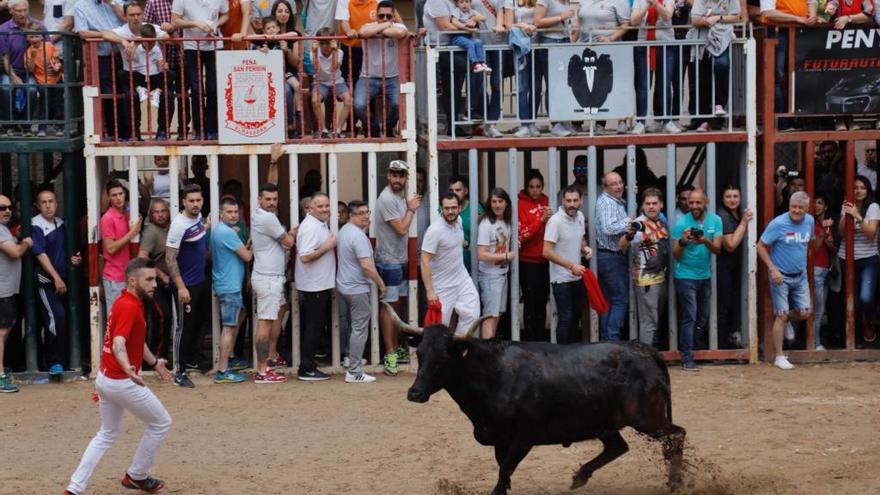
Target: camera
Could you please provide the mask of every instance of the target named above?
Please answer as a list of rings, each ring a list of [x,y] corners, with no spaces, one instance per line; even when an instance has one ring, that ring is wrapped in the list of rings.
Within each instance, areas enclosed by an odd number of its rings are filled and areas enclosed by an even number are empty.
[[[704,231],[700,228],[692,228],[690,236],[694,239],[699,239],[703,237],[704,233]]]
[[[634,221],[630,223],[630,229],[634,232],[641,232],[645,230],[645,225],[643,222],[639,221]]]

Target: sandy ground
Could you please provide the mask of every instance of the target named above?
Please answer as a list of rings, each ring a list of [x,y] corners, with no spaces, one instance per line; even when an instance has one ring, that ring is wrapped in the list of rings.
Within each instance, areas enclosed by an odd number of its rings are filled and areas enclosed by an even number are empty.
[[[493,450],[475,443],[469,422],[444,391],[423,405],[404,400],[414,375],[403,375],[367,385],[346,385],[338,375],[326,383],[289,382],[281,385],[212,385],[205,376],[196,378],[197,389],[187,390],[151,380],[150,384],[174,417],[173,428],[161,451],[153,473],[167,481],[167,493],[194,494],[487,494],[497,478]],[[780,372],[766,365],[706,366],[698,375],[672,370],[675,422],[688,429],[686,493],[799,494],[880,494],[880,436],[878,380],[880,364],[855,363],[802,366],[792,372]],[[20,393],[0,396],[0,494],[59,494],[100,422],[97,409],[89,398],[93,383],[78,383],[25,386]],[[599,471],[579,494],[666,494],[659,446],[625,429],[631,452]],[[535,448],[512,477],[512,494],[566,494],[573,470],[600,451],[598,441],[570,446]],[[143,427],[129,414],[119,439],[96,471],[89,492],[97,494],[132,493],[118,485]]]

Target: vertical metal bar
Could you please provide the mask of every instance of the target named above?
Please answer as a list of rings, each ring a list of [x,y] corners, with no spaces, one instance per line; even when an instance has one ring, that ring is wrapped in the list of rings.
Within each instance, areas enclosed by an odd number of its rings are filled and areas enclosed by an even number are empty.
[[[587,150],[588,173],[587,196],[591,199],[588,203],[588,230],[589,244],[595,255],[590,259],[590,268],[593,272],[597,272],[598,263],[596,253],[597,246],[596,245],[595,206],[595,200],[597,197],[597,180],[598,176],[597,163],[597,150],[596,146],[589,146]],[[590,342],[597,342],[599,339],[598,327],[592,324],[590,332]]]
[[[74,153],[70,152],[64,154],[62,159],[64,200],[63,205],[63,218],[66,225],[64,242],[66,247],[66,258],[72,255],[80,254],[79,243],[79,231],[80,219],[78,213],[78,187],[75,168],[77,163],[77,158]],[[66,282],[68,290],[68,315],[67,322],[69,341],[69,364],[71,369],[77,371],[82,369],[80,341],[80,287],[81,267],[71,264],[68,267],[68,278]]]
[[[478,283],[478,265],[476,245],[478,233],[478,211],[480,206],[479,193],[479,162],[477,149],[473,148],[468,150],[468,161],[469,203],[470,241],[468,247],[468,255],[470,259],[471,275],[475,285]]]
[[[677,175],[676,164],[676,144],[668,144],[666,148],[666,196],[667,217],[669,220],[670,233],[677,220],[676,205],[676,189],[675,187]],[[670,248],[668,264],[669,268],[667,274],[668,296],[667,303],[668,319],[669,351],[675,351],[678,349],[678,341],[676,303],[676,297],[674,281],[673,267],[675,260]]]
[[[846,350],[855,350],[855,325],[856,319],[855,310],[855,294],[856,290],[855,277],[854,246],[854,224],[852,215],[845,215],[845,237],[846,241],[845,264],[846,290],[845,294],[846,314]],[[854,202],[855,165],[854,160],[854,141],[846,140],[844,181],[845,201]]]
[[[258,166],[258,159],[257,155],[250,154],[248,158],[248,181],[249,201],[253,208],[258,207],[258,191],[259,187]],[[257,317],[257,303],[255,293],[251,290],[252,308],[251,320],[253,330],[252,335],[255,337],[259,320]],[[258,362],[255,344],[256,339],[252,337],[252,361],[256,370]],[[293,365],[296,366],[297,356],[292,356]],[[257,370],[259,372],[263,372],[263,370]],[[294,321],[294,326],[297,324]]]
[[[626,173],[627,215],[631,218],[636,217],[638,208],[636,194],[637,185],[636,180],[636,147],[633,145],[628,145],[626,149],[626,158],[627,162]],[[630,303],[628,306],[629,336],[630,340],[636,340],[638,337],[638,328],[637,305],[632,303],[636,301],[635,288],[627,277],[629,299]]]
[[[715,214],[716,195],[716,143],[710,142],[706,144],[706,191],[708,199],[707,215]],[[710,307],[709,334],[709,348],[715,351],[718,347],[717,314],[717,256],[711,256],[711,280],[710,284],[711,288]],[[720,234],[716,232],[716,236]]]
[[[759,227],[763,228],[771,221],[774,216],[775,153],[775,147],[777,130],[774,109],[774,92],[775,48],[777,40],[773,38],[765,38],[762,51],[763,64],[762,69],[762,116],[763,132],[761,165],[762,171],[760,187],[761,195],[761,207],[758,218]],[[763,343],[764,349],[770,349],[774,346],[771,329],[774,318],[772,312],[769,296],[769,277],[765,266],[757,270],[758,280],[756,287],[760,292],[760,322],[763,329]],[[750,341],[750,356],[757,356],[758,350],[758,338]],[[764,352],[764,361],[771,361],[774,357],[768,352]],[[754,235],[750,228],[750,236]]]
[[[548,151],[547,161],[548,165],[548,182],[547,193],[551,209],[555,212],[558,207],[558,200],[559,184],[556,147],[550,147]],[[551,290],[551,296],[549,300],[548,315],[549,313],[551,321],[550,334],[550,341],[556,344],[557,340],[558,314],[557,307],[552,289]]]
[[[140,214],[139,202],[140,202],[139,192],[138,157],[134,155],[130,155],[128,162],[129,201],[129,222],[133,223],[139,218]],[[131,239],[130,244],[126,249],[133,249],[139,241],[139,232]]]
[[[375,365],[380,362],[379,304],[378,291],[376,285],[371,285],[370,301],[371,305],[370,336],[370,363]],[[375,152],[369,152],[367,156],[367,199],[369,208],[372,213],[375,209],[378,192],[377,157]],[[371,240],[375,240],[375,222],[371,222],[369,228],[369,236]]]
[[[439,163],[437,143],[438,137],[438,118],[437,99],[430,96],[437,94],[437,85],[436,74],[438,59],[437,51],[430,47],[426,47],[426,82],[428,95],[427,100],[427,124],[428,134],[427,139],[428,167],[427,186],[429,193],[431,223],[439,220],[439,191],[438,187]]]
[[[338,162],[336,153],[331,153],[327,155],[327,165],[328,189],[330,202],[331,206],[330,211],[330,230],[332,235],[338,235],[338,224],[339,218],[337,205],[339,196],[338,189]],[[331,293],[331,346],[332,352],[331,361],[333,369],[340,367],[340,351],[341,347],[340,342],[339,327],[339,306],[338,295],[334,289]]]
[[[219,190],[219,158],[217,154],[208,155],[209,176],[210,220],[212,226],[218,226],[220,221],[219,216],[220,191]],[[217,296],[212,292],[210,296],[211,300],[212,342],[212,357],[213,369],[217,372],[219,363],[221,332],[219,314],[219,306]]]
[[[100,281],[98,255],[100,204],[98,181],[98,169],[95,156],[91,154],[86,154],[86,172],[87,228],[89,245],[88,251],[89,285],[90,344],[90,376],[94,378],[98,372],[101,356],[103,322],[100,299]]]
[[[520,288],[519,281],[519,260],[511,264],[510,270],[511,274],[509,287],[510,289],[509,314],[511,325],[511,339],[514,341],[520,341],[520,330],[518,313],[519,309]],[[508,181],[509,193],[513,202],[512,206],[511,233],[518,232],[518,228],[519,220],[518,216],[517,159],[517,152],[516,148],[509,148],[507,153],[508,161]],[[511,235],[511,248],[519,254],[518,235]]]
[[[38,372],[38,341],[34,294],[35,290],[34,283],[35,278],[34,267],[34,256],[22,256],[22,301],[24,305],[25,351],[27,372]],[[22,214],[20,220],[21,234],[22,238],[31,236],[31,222],[30,207],[33,203],[32,198],[30,164],[30,155],[26,153],[17,153],[19,188],[19,198]]]
[[[300,360],[300,313],[298,296],[298,292],[293,281],[290,285],[290,298],[291,344],[291,360],[292,366],[298,368]],[[292,151],[289,155],[289,225],[293,226],[299,224],[299,178],[298,154]],[[289,257],[288,262],[291,262]]]
[[[815,187],[815,164],[814,141],[807,141],[803,143],[804,173],[806,191],[810,198],[814,199]],[[806,350],[811,351],[815,350],[814,342],[815,334],[814,330],[815,316],[812,311],[806,321]],[[815,302],[815,293],[816,289],[813,274],[814,261],[811,250],[812,249],[808,249],[808,255],[807,272],[809,285],[812,290],[811,295],[811,301]],[[809,212],[815,214],[812,205]],[[815,204],[813,200],[812,204]]]
[[[406,159],[412,171],[408,174],[407,185],[407,191],[415,192],[417,188],[417,176],[415,169],[417,163],[418,151],[415,94],[417,89],[414,83],[408,81],[401,86],[401,92],[405,103],[406,125],[405,129],[401,127],[401,135],[406,141]],[[415,220],[411,222],[407,247],[408,251],[408,288],[409,296],[407,300],[408,304],[409,324],[418,325],[418,258],[419,254],[418,247],[418,211]],[[377,180],[373,179],[372,183],[374,188],[372,197],[376,197]],[[437,100],[432,95],[428,100]],[[414,353],[411,357],[411,362],[414,362]],[[373,362],[378,363],[378,352],[377,359]]]
[[[746,103],[745,108],[747,139],[746,186],[743,190],[746,196],[746,204],[753,212],[758,213],[757,158],[757,53],[755,40],[751,37],[746,43]],[[757,267],[756,241],[757,235],[757,221],[751,221],[748,226],[746,249],[747,284],[745,284],[747,297],[744,307],[745,316],[742,321],[748,322],[748,332],[743,328],[743,336],[747,338],[749,350],[749,361],[753,363],[757,362],[757,356],[758,309],[757,304],[758,294],[756,277]],[[772,164],[765,164],[771,177],[775,172]],[[771,155],[773,146],[771,141],[765,141],[764,147],[769,147]],[[771,182],[764,186],[770,190]],[[769,119],[772,128],[772,114]],[[765,133],[769,131],[765,128]]]

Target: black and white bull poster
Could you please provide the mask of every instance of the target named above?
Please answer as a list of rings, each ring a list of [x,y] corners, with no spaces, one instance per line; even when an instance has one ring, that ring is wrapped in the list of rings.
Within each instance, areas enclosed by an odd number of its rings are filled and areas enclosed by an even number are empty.
[[[632,46],[594,45],[585,46],[549,46],[548,53],[549,118],[554,121],[576,121],[614,119],[631,117],[635,112],[635,97],[633,85],[633,55]]]

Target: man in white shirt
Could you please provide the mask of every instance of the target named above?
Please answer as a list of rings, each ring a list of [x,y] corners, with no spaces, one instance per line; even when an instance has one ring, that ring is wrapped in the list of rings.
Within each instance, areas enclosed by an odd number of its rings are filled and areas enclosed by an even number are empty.
[[[442,324],[449,326],[454,311],[459,319],[454,333],[463,334],[478,319],[480,312],[480,302],[478,293],[463,263],[463,253],[464,233],[459,220],[460,201],[456,193],[448,192],[441,197],[441,213],[444,221],[432,223],[426,233],[423,241],[421,255],[421,275],[425,288],[429,305],[439,300],[442,312]]]
[[[43,23],[47,31],[54,32],[72,32],[74,24],[73,9],[78,0],[44,0],[44,12]],[[63,51],[63,43],[60,35],[51,35],[52,41],[58,49],[59,56]]]
[[[877,192],[877,160],[876,143],[873,141],[868,141],[865,150],[865,158],[863,162],[858,164],[857,174],[868,178],[873,190]]]
[[[559,345],[580,342],[578,328],[586,295],[582,278],[587,268],[581,264],[582,256],[589,260],[592,256],[592,250],[587,246],[585,238],[585,222],[583,214],[579,211],[582,199],[580,190],[574,186],[568,186],[563,191],[563,203],[546,225],[544,237],[543,255],[550,263],[550,281],[558,313],[556,341]]]
[[[299,296],[303,324],[302,333],[302,353],[297,378],[304,381],[322,381],[330,378],[318,369],[314,358],[320,338],[320,334],[328,324],[331,313],[331,297],[335,284],[336,262],[334,250],[336,246],[336,237],[330,231],[328,224],[330,217],[330,207],[329,196],[322,192],[317,192],[312,195],[309,212],[301,224],[297,233],[296,242],[298,249],[295,265],[295,280]]]

